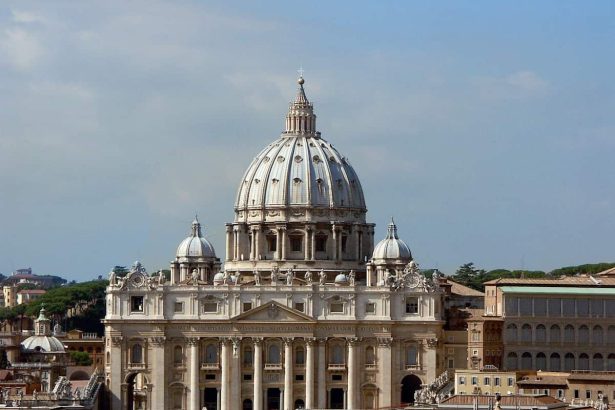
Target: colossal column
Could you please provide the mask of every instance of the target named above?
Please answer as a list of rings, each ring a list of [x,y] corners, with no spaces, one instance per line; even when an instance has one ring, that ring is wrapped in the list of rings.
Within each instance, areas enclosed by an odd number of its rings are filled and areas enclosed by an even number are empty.
[[[188,408],[192,410],[199,410],[200,406],[199,393],[200,393],[199,386],[199,349],[198,351],[199,343],[199,338],[195,337],[187,338],[188,345],[190,346],[190,383],[189,404]]]
[[[231,381],[230,396],[229,401],[231,409],[241,409],[241,379],[240,356],[241,339],[235,337],[231,339],[232,346],[231,369]]]
[[[230,372],[228,356],[229,350],[229,340],[226,338],[221,338],[221,351],[220,355],[221,373],[221,410],[232,410],[230,406],[228,401],[229,397],[229,386]]]
[[[306,371],[305,388],[306,390],[305,405],[307,409],[312,409],[314,406],[314,341],[316,341],[312,338],[306,338]]]
[[[357,349],[359,341],[359,338],[354,337],[348,339],[348,368],[347,372],[348,378],[348,387],[347,396],[348,394],[347,408],[354,410],[359,407],[357,398],[358,394],[358,385],[357,368],[356,364],[357,360]]]
[[[253,361],[254,371],[253,402],[253,406],[254,410],[262,410],[263,401],[262,394],[262,375],[263,371],[262,356],[262,338],[253,338],[254,346],[254,354]]]
[[[284,410],[293,410],[293,375],[292,344],[293,338],[284,338],[285,354],[284,379]]]
[[[318,408],[326,408],[327,395],[326,384],[326,338],[322,338],[318,339],[318,348]]]
[[[392,396],[391,363],[391,353],[392,337],[378,337],[378,355],[379,359],[378,366],[378,371],[380,382],[380,390],[379,407],[386,407],[391,406]]]
[[[150,338],[152,349],[151,361],[153,393],[153,403],[159,403],[160,406],[166,408],[165,403],[165,388],[166,384],[165,379],[166,370],[165,353],[164,347],[165,347],[165,336],[159,336]]]

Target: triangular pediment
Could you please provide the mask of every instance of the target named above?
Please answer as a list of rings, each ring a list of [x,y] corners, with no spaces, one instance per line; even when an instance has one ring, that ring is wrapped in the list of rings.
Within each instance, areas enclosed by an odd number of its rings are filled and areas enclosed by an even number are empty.
[[[272,301],[236,316],[233,321],[242,322],[284,322],[307,323],[316,323],[316,320],[296,310],[282,305],[276,302]]]

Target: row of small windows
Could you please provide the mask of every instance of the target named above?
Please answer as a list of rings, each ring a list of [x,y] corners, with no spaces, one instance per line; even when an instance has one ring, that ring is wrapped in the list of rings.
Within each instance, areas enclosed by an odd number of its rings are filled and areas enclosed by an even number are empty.
[[[502,386],[502,381],[500,377],[493,377],[493,378],[485,376],[483,379],[483,385],[488,386],[493,382],[493,386]],[[471,376],[470,379],[471,385],[475,386],[479,384],[479,376]],[[466,385],[466,376],[459,376],[458,381],[459,385]],[[510,387],[514,385],[514,378],[508,376],[506,385]]]
[[[571,324],[567,325],[562,329],[558,324],[551,325],[548,330],[544,324],[539,324],[534,327],[529,324],[524,324],[519,327],[515,324],[510,324],[506,326],[505,340],[508,342],[533,342],[546,343],[547,341],[551,343],[559,343],[563,341],[565,343],[590,343],[594,345],[615,344],[615,326],[608,326],[606,333],[606,340],[604,328],[600,325],[596,325],[591,328],[586,325],[582,325],[577,328]]]
[[[578,357],[571,353],[566,353],[563,357],[558,353],[552,353],[548,356],[542,352],[538,353],[533,357],[530,352],[523,352],[520,356],[514,352],[509,352],[506,358],[506,365],[508,370],[527,369],[536,369],[554,371],[589,370],[604,371],[604,370],[615,371],[615,354],[612,353],[607,356],[600,353],[596,353],[591,356],[585,353],[578,354]]]
[[[588,298],[582,299],[578,298],[549,298],[507,297],[505,300],[505,310],[506,316],[532,316],[539,317],[543,316],[556,317],[615,317],[615,299]]]

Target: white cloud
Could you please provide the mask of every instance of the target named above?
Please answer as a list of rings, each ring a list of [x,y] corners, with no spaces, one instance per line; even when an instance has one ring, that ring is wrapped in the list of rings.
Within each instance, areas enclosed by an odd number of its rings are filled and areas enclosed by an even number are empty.
[[[38,40],[33,34],[20,28],[11,28],[5,30],[1,39],[0,37],[0,48],[2,49],[8,64],[20,71],[26,71],[33,68],[43,54],[43,49]]]
[[[28,11],[11,10],[12,16],[12,20],[16,23],[29,23],[44,22],[45,20],[40,16]]]
[[[479,91],[479,95],[483,98],[491,100],[515,100],[532,98],[545,96],[548,93],[550,85],[548,81],[544,79],[534,72],[529,70],[522,70],[500,77],[481,77],[476,79],[475,83]]]

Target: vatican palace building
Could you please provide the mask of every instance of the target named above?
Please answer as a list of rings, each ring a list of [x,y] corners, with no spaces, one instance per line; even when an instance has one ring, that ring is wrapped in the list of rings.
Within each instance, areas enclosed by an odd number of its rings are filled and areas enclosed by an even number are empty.
[[[397,226],[390,220],[385,238],[374,238],[374,224],[368,221],[366,202],[358,176],[348,159],[317,131],[313,104],[308,99],[300,76],[295,100],[290,104],[282,134],[258,153],[240,179],[234,206],[234,221],[226,224],[225,259],[220,258],[207,238],[197,217],[191,224],[188,237],[180,242],[170,266],[170,278],[162,272],[149,274],[137,261],[125,276],[110,275],[106,298],[105,335],[105,379],[112,409],[262,410],[321,409],[377,409],[411,402],[422,385],[433,382],[444,370],[443,344],[443,280],[438,273],[428,279],[421,273],[406,243],[399,238]]]

